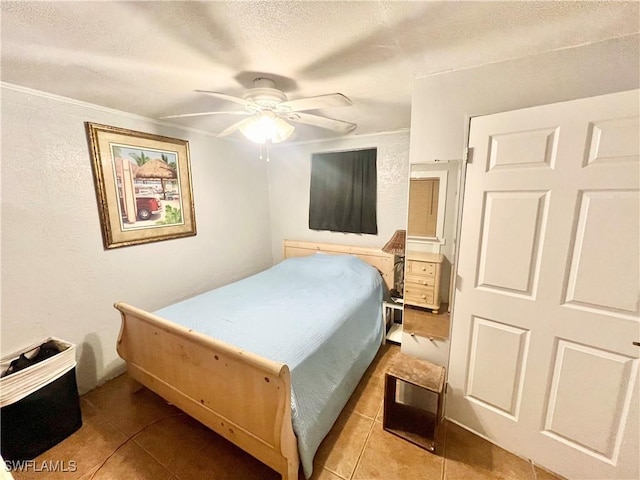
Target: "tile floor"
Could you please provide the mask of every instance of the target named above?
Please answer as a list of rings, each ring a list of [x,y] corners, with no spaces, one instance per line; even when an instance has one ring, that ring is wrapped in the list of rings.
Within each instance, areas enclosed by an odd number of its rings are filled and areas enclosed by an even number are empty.
[[[36,463],[45,461],[75,462],[75,472],[12,472],[16,480],[36,479],[127,480],[186,480],[223,479],[262,480],[279,479],[278,474],[146,389],[133,391],[126,373],[82,397],[83,427],[74,434],[36,459]],[[388,364],[399,351],[399,347],[390,344],[383,346],[332,429],[321,445],[315,457],[313,480],[383,479],[387,480],[436,479],[499,479],[554,480],[560,478],[546,472],[451,423],[443,423],[440,454],[432,454],[382,429],[382,415],[384,373]]]

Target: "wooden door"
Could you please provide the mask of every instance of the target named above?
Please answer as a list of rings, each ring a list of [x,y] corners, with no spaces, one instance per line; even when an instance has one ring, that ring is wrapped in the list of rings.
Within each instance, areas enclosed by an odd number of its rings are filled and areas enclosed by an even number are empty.
[[[471,121],[469,145],[472,149],[472,162],[468,165],[463,208],[457,286],[453,312],[447,417],[506,448],[568,478],[587,479],[639,478],[638,359],[640,348],[631,343],[640,340],[639,303],[640,279],[640,190],[639,91],[632,91],[475,118]]]

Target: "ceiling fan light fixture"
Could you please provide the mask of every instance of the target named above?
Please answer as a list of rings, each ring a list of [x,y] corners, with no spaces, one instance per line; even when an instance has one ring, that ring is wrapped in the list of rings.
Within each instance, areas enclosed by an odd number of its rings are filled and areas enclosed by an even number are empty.
[[[256,114],[252,120],[241,125],[239,129],[244,136],[254,143],[263,144],[267,141],[271,143],[278,143],[284,141],[293,134],[295,127],[276,115],[273,111],[266,110]]]
[[[308,111],[319,110],[326,108],[347,106],[352,105],[351,100],[341,93],[332,93],[289,100],[283,91],[275,88],[275,82],[268,78],[260,77],[254,79],[254,86],[247,91],[240,97],[220,92],[205,90],[195,90],[226,101],[241,104],[245,109],[241,111],[228,111],[220,110],[172,115],[160,118],[175,118],[222,114],[233,115],[241,115],[247,117],[228,126],[219,133],[218,137],[226,137],[240,130],[243,135],[252,142],[260,145],[285,141],[294,133],[295,127],[290,123],[303,124],[328,130],[343,135],[350,133],[358,126],[354,123],[327,117],[317,113],[307,113]]]

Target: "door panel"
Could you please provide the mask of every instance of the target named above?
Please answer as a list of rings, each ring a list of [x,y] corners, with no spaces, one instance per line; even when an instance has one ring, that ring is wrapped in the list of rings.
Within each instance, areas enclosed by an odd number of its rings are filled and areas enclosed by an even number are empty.
[[[545,423],[544,433],[557,440],[598,459],[610,463],[614,463],[628,413],[629,401],[631,397],[638,363],[631,358],[564,340],[559,340],[557,349]]]
[[[524,367],[526,362],[529,336],[529,332],[521,328],[506,325],[487,319],[473,317],[473,323],[467,392],[469,399],[481,403],[487,408],[493,408],[498,413],[517,419],[521,402]],[[496,349],[495,345],[500,345],[500,349]]]
[[[499,168],[533,167],[554,168],[558,135],[558,128],[546,128],[492,135],[490,139],[489,165],[488,170]]]
[[[627,161],[632,162],[637,161],[637,154],[633,146],[640,144],[640,123],[638,117],[631,117],[627,118],[618,118],[604,121],[594,122],[590,124],[589,138],[589,153],[586,164]]]
[[[604,314],[639,314],[638,290],[640,292],[640,257],[637,232],[640,228],[640,200],[637,191],[616,190],[580,191],[579,209],[576,233],[572,241],[572,263],[568,273],[568,286],[565,302],[569,306],[592,308]],[[603,248],[606,243],[614,247],[604,255]]]
[[[638,358],[640,349],[631,343],[640,340],[640,183],[639,90],[475,118],[471,122],[469,145],[474,151],[473,162],[467,166],[452,331],[446,416],[500,445],[568,478],[587,479],[639,478]]]
[[[497,293],[512,293],[532,297],[534,293],[539,265],[538,259],[540,250],[541,232],[544,228],[546,208],[546,192],[530,192],[517,191],[513,192],[485,192],[481,246],[479,258],[478,278],[477,285],[484,288],[495,289]],[[509,265],[508,269],[503,268],[505,264]]]

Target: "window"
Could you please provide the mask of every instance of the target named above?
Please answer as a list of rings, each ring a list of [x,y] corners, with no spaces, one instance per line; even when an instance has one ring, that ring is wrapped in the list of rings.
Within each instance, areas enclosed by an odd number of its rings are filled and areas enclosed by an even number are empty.
[[[412,170],[410,179],[409,192],[407,238],[415,241],[444,242],[444,227],[445,207],[447,191],[447,171],[428,171]]]
[[[377,174],[376,165],[377,149],[371,149],[339,152],[316,153],[312,155],[309,216],[309,228],[315,230],[325,230],[354,233],[377,234],[376,204],[377,200]]]
[[[438,204],[439,182],[439,178],[410,179],[409,199],[408,236],[431,237],[436,237],[436,232],[438,213]]]

